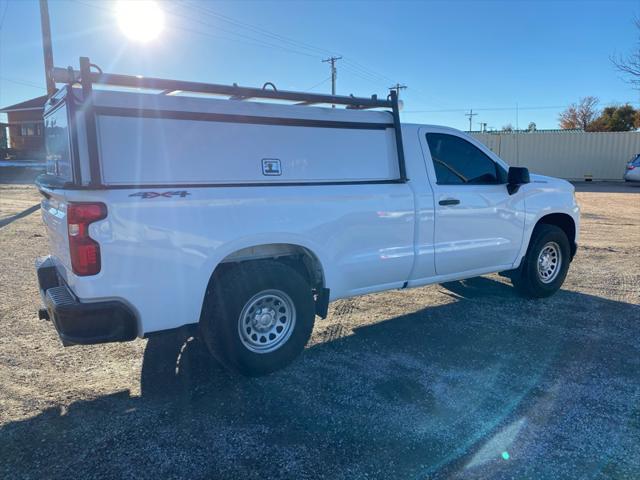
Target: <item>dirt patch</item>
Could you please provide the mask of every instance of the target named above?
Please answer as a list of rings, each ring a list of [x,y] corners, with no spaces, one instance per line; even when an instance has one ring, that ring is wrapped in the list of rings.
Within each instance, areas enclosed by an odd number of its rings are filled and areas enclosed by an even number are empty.
[[[9,478],[385,478],[640,478],[640,203],[638,194],[595,192],[577,193],[584,214],[579,251],[562,291],[548,300],[530,301],[516,296],[508,281],[495,275],[412,290],[387,292],[333,303],[328,320],[317,322],[311,341],[301,358],[286,370],[257,380],[227,375],[206,353],[200,341],[175,336],[110,345],[62,348],[51,325],[37,319],[38,297],[32,259],[48,252],[39,211],[0,228],[0,315],[4,334],[0,338],[0,477]],[[39,202],[38,192],[31,186],[0,185],[0,218],[7,218]]]

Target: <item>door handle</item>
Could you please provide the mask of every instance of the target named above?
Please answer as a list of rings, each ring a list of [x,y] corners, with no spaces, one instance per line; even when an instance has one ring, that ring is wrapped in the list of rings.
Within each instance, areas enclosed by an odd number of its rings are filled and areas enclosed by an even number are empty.
[[[460,200],[459,199],[455,199],[451,198],[449,199],[444,199],[439,201],[439,205],[447,206],[448,205],[456,205],[460,204]]]

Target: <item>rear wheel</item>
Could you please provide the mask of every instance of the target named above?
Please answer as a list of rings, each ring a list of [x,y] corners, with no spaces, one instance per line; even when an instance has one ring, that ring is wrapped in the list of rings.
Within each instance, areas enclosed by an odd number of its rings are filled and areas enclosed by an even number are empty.
[[[274,261],[260,261],[241,264],[215,276],[206,295],[201,321],[201,328],[204,340],[213,355],[228,368],[248,376],[259,376],[275,371],[289,364],[303,349],[311,334],[315,318],[315,307],[311,287],[305,278],[292,268]]]
[[[511,275],[511,279],[514,286],[520,293],[527,297],[538,298],[550,296],[560,288],[566,277],[571,257],[568,238],[563,230],[553,225],[541,224],[536,226],[532,235],[527,252],[520,268]]]

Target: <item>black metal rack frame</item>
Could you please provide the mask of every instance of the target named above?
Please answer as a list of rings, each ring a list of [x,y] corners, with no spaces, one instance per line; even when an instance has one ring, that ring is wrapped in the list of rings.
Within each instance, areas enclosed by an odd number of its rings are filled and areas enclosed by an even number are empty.
[[[90,172],[89,188],[115,188],[102,185],[97,146],[96,115],[101,112],[93,104],[93,85],[100,85],[157,90],[164,95],[179,92],[184,92],[227,96],[231,100],[265,99],[270,100],[284,100],[300,106],[319,105],[344,105],[348,109],[355,109],[359,110],[377,108],[389,109],[393,119],[390,124],[296,119],[249,117],[237,115],[207,114],[190,114],[186,112],[140,110],[134,108],[121,110],[120,115],[149,116],[168,118],[183,118],[244,123],[260,123],[337,128],[383,129],[394,128],[399,170],[399,179],[384,181],[317,182],[315,184],[374,183],[403,183],[407,181],[397,94],[393,90],[386,99],[380,99],[375,95],[368,97],[342,96],[278,90],[268,81],[262,88],[242,87],[235,85],[225,85],[116,74],[104,73],[86,57],[80,57],[80,69],[54,67],[52,75],[55,82],[69,85],[80,84],[83,94],[83,112],[85,113]],[[76,171],[73,184],[64,188],[83,188],[79,183],[79,175]],[[291,184],[270,182],[268,183],[252,183],[245,186],[279,185],[283,186]],[[117,186],[116,188],[149,188],[154,186],[140,185]],[[77,156],[77,145],[72,141],[73,149]],[[198,185],[192,186],[221,186],[221,184]],[[79,163],[76,157],[74,165],[79,168]],[[71,128],[71,136],[75,137],[74,128]],[[304,185],[314,184],[307,181]],[[72,110],[78,106],[69,106]],[[266,89],[269,84],[273,89]],[[92,71],[92,67],[100,71]]]

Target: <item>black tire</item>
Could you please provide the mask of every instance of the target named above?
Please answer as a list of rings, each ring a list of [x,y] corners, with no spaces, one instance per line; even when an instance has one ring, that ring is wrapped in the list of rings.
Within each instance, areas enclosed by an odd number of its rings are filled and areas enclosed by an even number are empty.
[[[569,241],[564,231],[557,226],[544,224],[536,225],[532,234],[527,252],[519,269],[511,275],[512,284],[523,296],[531,298],[541,298],[550,296],[560,289],[566,277],[571,259],[571,255]],[[560,264],[556,273],[552,280],[545,284],[538,272],[538,258],[542,250],[551,243],[558,245],[560,252]]]
[[[200,325],[203,339],[212,354],[227,368],[247,376],[258,376],[267,374],[280,369],[292,362],[303,350],[312,332],[315,318],[315,306],[312,291],[308,281],[293,268],[274,261],[257,261],[244,263],[230,268],[213,278],[206,293]],[[275,350],[266,352],[254,352],[244,344],[253,341],[248,338],[242,340],[239,326],[240,316],[246,306],[256,298],[261,296],[264,292],[285,292],[294,313],[291,317],[295,319],[287,330],[287,336],[282,336]],[[279,314],[274,310],[270,310],[276,322]],[[254,336],[256,343],[266,337]],[[242,320],[249,322],[250,312]],[[260,348],[260,345],[251,345],[252,348]],[[281,325],[276,323],[276,328]]]

